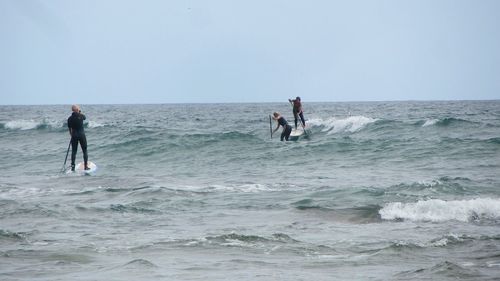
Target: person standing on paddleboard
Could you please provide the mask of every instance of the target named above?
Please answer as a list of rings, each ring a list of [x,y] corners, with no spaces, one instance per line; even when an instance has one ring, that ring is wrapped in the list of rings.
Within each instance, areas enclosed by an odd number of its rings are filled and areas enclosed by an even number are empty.
[[[278,124],[274,131],[272,133],[276,132],[279,128],[281,126],[283,126],[283,130],[280,138],[282,142],[285,138],[286,141],[288,141],[292,130],[292,128],[288,123],[285,118],[278,113],[279,112],[274,112],[273,115],[273,119],[277,121]]]
[[[68,123],[69,132],[71,136],[72,153],[71,158],[71,170],[75,172],[75,161],[77,152],[78,144],[79,142],[81,147],[83,154],[85,170],[90,170],[88,165],[87,143],[84,129],[83,122],[87,117],[83,114],[82,114],[80,109],[78,105],[72,105],[72,115],[68,119],[67,123]]]
[[[295,124],[295,129],[297,129],[298,118],[300,117],[303,126],[305,129],[305,120],[303,115],[303,111],[301,102],[301,98],[297,96],[296,99],[292,100],[293,99],[289,99],[289,102],[292,103],[293,107],[294,120]]]

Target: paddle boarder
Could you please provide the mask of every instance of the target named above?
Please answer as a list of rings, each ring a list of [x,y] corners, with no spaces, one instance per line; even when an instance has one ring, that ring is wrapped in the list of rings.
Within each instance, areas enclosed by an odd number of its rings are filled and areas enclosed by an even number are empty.
[[[287,142],[288,140],[292,130],[292,128],[288,123],[284,117],[279,114],[281,113],[275,112],[273,114],[273,119],[277,121],[277,126],[275,129],[272,133],[275,133],[279,128],[281,125],[283,128],[283,130],[281,134],[280,140],[282,141],[285,139]]]
[[[71,170],[75,172],[75,162],[78,145],[79,142],[83,153],[85,170],[91,170],[88,166],[87,142],[84,130],[83,122],[87,117],[83,114],[82,114],[79,105],[72,105],[72,115],[68,118],[67,122],[69,130],[71,137],[72,153],[71,158]]]
[[[293,107],[294,121],[295,125],[295,129],[297,129],[298,118],[300,117],[303,127],[305,128],[306,125],[301,102],[301,98],[298,96],[294,99],[289,99],[289,101],[292,105]]]

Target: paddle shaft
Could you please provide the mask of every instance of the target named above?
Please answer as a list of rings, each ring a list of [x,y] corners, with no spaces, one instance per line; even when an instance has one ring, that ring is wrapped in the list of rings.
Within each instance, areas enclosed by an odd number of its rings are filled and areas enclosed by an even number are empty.
[[[273,133],[272,128],[272,119],[271,115],[269,115],[269,120],[270,132],[271,140],[272,138]]]
[[[68,146],[66,155],[64,163],[62,168],[61,171],[64,171],[66,166],[68,156],[71,144],[71,138],[68,145]]]

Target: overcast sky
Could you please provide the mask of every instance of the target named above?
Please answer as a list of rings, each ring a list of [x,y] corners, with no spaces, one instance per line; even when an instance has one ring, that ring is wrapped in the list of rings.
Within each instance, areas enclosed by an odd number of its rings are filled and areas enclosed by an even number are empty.
[[[301,96],[303,101],[443,100],[474,99],[500,99],[500,1],[496,0],[365,0],[285,0],[281,1],[269,0],[187,0],[183,1],[153,0],[0,0],[0,104],[90,104],[215,102],[267,102],[286,101],[289,97]]]

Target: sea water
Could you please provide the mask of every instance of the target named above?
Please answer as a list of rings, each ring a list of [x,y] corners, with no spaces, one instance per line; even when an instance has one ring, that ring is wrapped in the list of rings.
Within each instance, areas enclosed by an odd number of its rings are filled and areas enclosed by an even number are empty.
[[[85,125],[90,159],[100,167],[93,175],[61,173],[69,142],[66,120],[70,113],[70,105],[38,106],[0,106],[0,280],[436,280],[497,280],[500,276],[500,101],[313,103],[303,102],[309,137],[295,142],[281,142],[277,132],[271,139],[269,114],[279,110],[293,126],[292,108],[286,103],[235,104],[95,105],[82,105],[87,118]],[[76,160],[83,161],[80,148]]]

